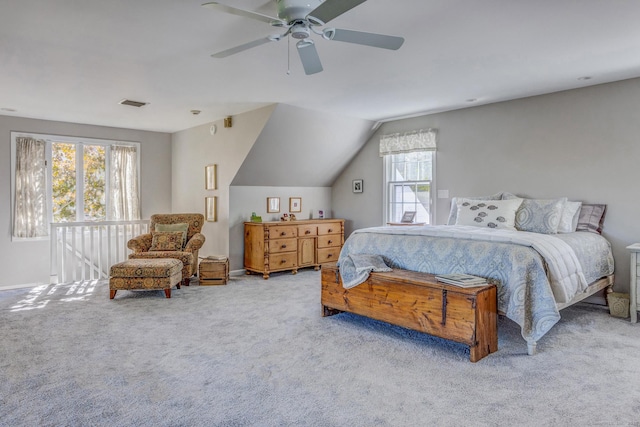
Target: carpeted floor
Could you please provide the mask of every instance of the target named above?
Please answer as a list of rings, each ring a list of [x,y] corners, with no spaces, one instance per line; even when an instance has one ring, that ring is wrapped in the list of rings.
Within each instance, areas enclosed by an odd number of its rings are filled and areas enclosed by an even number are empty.
[[[165,299],[162,291],[119,292],[115,300],[108,300],[108,284],[62,285],[0,292],[0,426],[525,426],[640,426],[640,326],[610,316],[604,308],[582,304],[562,311],[563,320],[539,341],[536,356],[526,356],[526,344],[513,321],[499,320],[499,351],[473,365],[464,346],[346,313],[322,319],[319,302],[320,274],[308,269],[296,274],[274,274],[267,282],[259,276],[236,277],[226,286],[192,286],[172,291],[172,299]]]

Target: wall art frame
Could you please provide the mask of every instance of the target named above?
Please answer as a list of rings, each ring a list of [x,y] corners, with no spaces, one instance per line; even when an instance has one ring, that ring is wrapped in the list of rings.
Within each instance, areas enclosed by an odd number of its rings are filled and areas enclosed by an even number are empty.
[[[267,197],[267,213],[279,213],[280,211],[280,198],[278,197]]]
[[[206,166],[205,167],[205,190],[217,190],[217,164],[211,164]]]
[[[209,222],[217,222],[217,196],[212,197],[205,197],[205,220]]]
[[[357,179],[352,181],[352,189],[353,193],[362,193],[363,191],[363,180],[361,179]]]
[[[300,197],[290,197],[289,200],[289,212],[294,213],[298,213],[302,212],[302,198]]]

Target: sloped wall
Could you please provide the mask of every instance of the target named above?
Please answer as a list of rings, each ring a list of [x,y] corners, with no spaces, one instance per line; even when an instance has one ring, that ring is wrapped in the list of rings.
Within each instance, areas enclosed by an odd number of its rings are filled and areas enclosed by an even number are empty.
[[[332,185],[336,178],[371,136],[374,122],[366,120],[333,115],[283,104],[278,104],[238,172],[232,182],[233,186],[279,186],[328,187]]]

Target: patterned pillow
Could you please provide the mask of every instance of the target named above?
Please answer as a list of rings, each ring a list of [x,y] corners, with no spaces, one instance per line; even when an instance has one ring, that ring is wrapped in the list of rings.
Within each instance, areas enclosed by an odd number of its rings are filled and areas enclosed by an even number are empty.
[[[152,243],[149,251],[182,251],[182,245],[183,233],[179,231],[167,232],[161,232],[154,231],[152,234]]]
[[[155,224],[155,232],[168,232],[179,231],[183,232],[182,248],[184,248],[187,242],[187,235],[189,224],[187,223],[177,223],[173,224]]]
[[[576,229],[582,204],[582,202],[567,201],[564,207],[558,228],[558,233],[567,233],[576,231]]]
[[[456,225],[467,225],[497,229],[504,229],[515,230],[515,219],[516,213],[523,199],[501,200],[478,200],[462,198],[457,200],[457,216]]]
[[[567,199],[565,198],[551,200],[529,199],[524,199],[516,215],[515,227],[519,230],[544,234],[557,234],[558,228],[564,207]]]
[[[447,223],[449,225],[454,225],[456,224],[458,208],[457,206],[457,202],[459,198],[454,197],[451,201],[451,207],[449,217]],[[466,197],[466,199],[477,200],[500,200],[502,196],[502,192],[490,196],[482,197]]]
[[[601,234],[607,206],[606,204],[582,204],[576,229],[576,231],[587,231],[599,234]]]

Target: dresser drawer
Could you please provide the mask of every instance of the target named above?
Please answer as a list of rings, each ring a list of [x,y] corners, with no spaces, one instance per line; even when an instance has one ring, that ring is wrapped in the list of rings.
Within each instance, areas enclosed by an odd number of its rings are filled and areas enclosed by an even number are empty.
[[[338,260],[341,248],[339,247],[332,247],[326,248],[318,249],[317,256],[318,254],[318,258],[317,263],[322,264],[331,262],[335,262]]]
[[[341,240],[341,235],[337,234],[335,235],[327,235],[319,236],[318,239],[318,248],[339,247],[340,247],[342,243]]]
[[[316,236],[317,234],[317,226],[315,225],[306,225],[302,226],[298,226],[298,231],[297,229],[298,235],[299,237]]]
[[[291,252],[287,253],[278,253],[270,256],[269,261],[269,269],[272,271],[283,269],[289,269],[297,267],[297,252]]]
[[[274,253],[288,252],[297,250],[297,238],[291,238],[289,239],[275,239],[269,241],[269,253],[273,254]]]
[[[318,235],[340,234],[342,230],[341,231],[341,227],[340,223],[330,223],[326,224],[319,224],[317,228],[318,230]]]
[[[276,226],[274,227],[269,227],[269,239],[290,238],[297,237],[297,226]]]

